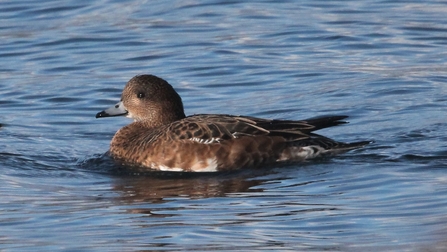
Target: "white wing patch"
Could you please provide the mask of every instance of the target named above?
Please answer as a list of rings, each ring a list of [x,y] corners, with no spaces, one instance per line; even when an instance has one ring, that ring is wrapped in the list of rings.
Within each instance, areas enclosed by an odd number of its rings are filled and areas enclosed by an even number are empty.
[[[160,164],[158,164],[152,163],[151,167],[155,169],[157,169],[161,171],[178,172],[188,171],[199,172],[216,172],[218,167],[217,160],[214,158],[209,158],[203,161],[200,161],[194,164],[186,170],[184,168],[176,167],[170,167]]]
[[[317,157],[328,152],[326,150],[320,146],[314,145],[311,146],[307,146],[301,147],[294,146],[290,148],[283,152],[277,160],[278,161],[302,161],[308,159],[312,159]]]
[[[159,165],[158,168],[160,171],[167,171],[176,172],[180,172],[184,171],[184,169],[175,167],[173,168],[162,165]]]
[[[219,143],[221,139],[219,138],[213,138],[205,139],[199,138],[193,137],[195,138],[190,138],[189,140],[200,143],[204,144]]]

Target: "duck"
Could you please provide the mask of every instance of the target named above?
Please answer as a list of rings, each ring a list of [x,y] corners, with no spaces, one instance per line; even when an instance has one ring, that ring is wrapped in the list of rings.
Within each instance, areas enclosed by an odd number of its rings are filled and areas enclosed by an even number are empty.
[[[135,76],[128,81],[123,90],[120,101],[115,105],[96,114],[96,118],[101,118],[117,116],[125,116],[135,121],[118,130],[111,140],[110,147],[107,153],[122,164],[140,167],[144,169],[174,172],[209,172],[230,171],[251,168],[259,168],[295,162],[301,162],[322,157],[331,156],[366,146],[371,141],[361,141],[349,143],[339,142],[313,132],[314,131],[346,123],[347,116],[324,116],[301,120],[266,119],[249,116],[222,114],[198,114],[185,116],[183,104],[181,97],[167,81],[154,75],[145,74]]]

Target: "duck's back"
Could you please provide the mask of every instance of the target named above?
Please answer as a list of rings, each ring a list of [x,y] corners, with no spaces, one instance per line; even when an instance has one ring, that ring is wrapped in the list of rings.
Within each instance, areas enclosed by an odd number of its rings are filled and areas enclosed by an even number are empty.
[[[312,133],[312,131],[344,123],[342,119],[346,116],[332,116],[300,121],[280,120],[272,120],[249,117],[226,115],[195,115],[155,128],[150,128],[145,126],[144,122],[135,122],[119,130],[112,141],[110,152],[115,157],[126,162],[159,170],[176,171],[210,171],[233,170],[248,167],[257,167],[272,164],[277,162],[300,161],[310,158],[342,152],[365,145],[367,142],[348,144],[337,142],[325,137]]]

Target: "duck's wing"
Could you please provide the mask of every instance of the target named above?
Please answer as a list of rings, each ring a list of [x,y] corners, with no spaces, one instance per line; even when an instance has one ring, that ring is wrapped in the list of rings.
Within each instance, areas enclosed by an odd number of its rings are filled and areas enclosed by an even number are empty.
[[[316,130],[347,123],[343,121],[347,116],[333,116],[314,118],[306,120],[295,121],[291,120],[274,120],[243,116],[222,115],[201,114],[187,117],[181,120],[171,123],[166,130],[170,133],[171,139],[187,139],[203,143],[210,143],[217,142],[242,136],[278,136],[282,137],[287,141],[295,141],[305,139],[309,139],[316,135],[311,132]]]
[[[256,123],[257,126],[269,131],[269,135],[282,136],[289,140],[299,140],[304,137],[304,139],[316,134],[311,133],[320,129],[321,129],[348,123],[342,120],[348,117],[346,116],[323,116],[309,119],[296,121],[292,120],[268,120],[256,118],[252,118]]]

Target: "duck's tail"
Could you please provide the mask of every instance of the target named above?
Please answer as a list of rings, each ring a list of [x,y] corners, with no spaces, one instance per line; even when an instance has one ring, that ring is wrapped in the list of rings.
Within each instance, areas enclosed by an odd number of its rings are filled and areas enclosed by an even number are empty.
[[[333,146],[332,148],[326,149],[325,150],[326,153],[330,155],[333,155],[343,153],[352,150],[356,149],[361,148],[373,142],[371,141],[358,141],[360,142],[346,143],[337,142],[337,145]]]
[[[371,143],[373,141],[361,141],[357,142],[349,143],[338,142],[328,138],[321,136],[318,137],[289,143],[289,147],[285,149],[279,159],[284,161],[289,160],[297,161],[332,156],[363,147],[366,145]]]

